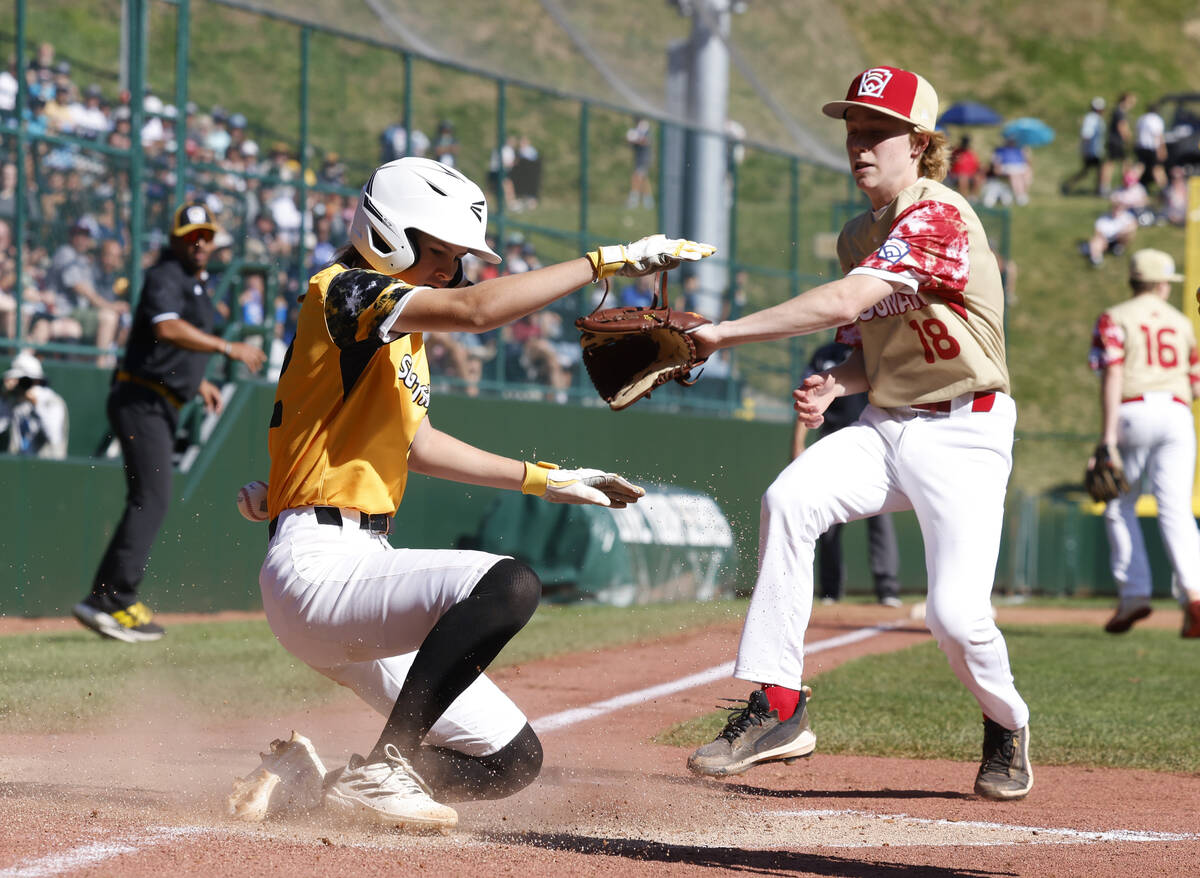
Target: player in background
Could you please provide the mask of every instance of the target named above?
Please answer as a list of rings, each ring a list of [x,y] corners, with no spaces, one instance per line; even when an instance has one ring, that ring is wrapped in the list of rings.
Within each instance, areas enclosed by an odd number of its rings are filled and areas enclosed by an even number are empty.
[[[759,573],[741,638],[733,676],[759,684],[714,741],[693,753],[687,765],[698,775],[723,776],[741,773],[757,763],[807,755],[815,748],[803,684],[803,644],[812,609],[814,544],[821,533],[837,523],[910,508],[916,513],[925,545],[928,587],[926,621],[955,674],[976,698],[983,713],[984,743],[974,791],[987,798],[1014,799],[1026,796],[1034,783],[1028,759],[1029,711],[1013,683],[1003,636],[991,616],[990,597],[998,554],[1016,414],[1005,359],[1002,279],[979,219],[965,198],[942,184],[949,158],[944,135],[933,130],[939,104],[933,87],[915,72],[878,66],[855,77],[844,100],[823,105],[824,114],[844,120],[849,168],[871,207],[844,226],[837,245],[844,276],[765,310],[696,330],[699,353],[841,327],[838,338],[859,348],[844,365],[806,378],[794,394],[798,417],[811,429],[821,426],[824,411],[835,397],[867,390],[870,402],[859,421],[820,439],[791,463],[767,490],[762,502]]]
[[[495,265],[501,258],[486,244],[487,208],[482,190],[456,170],[428,159],[409,157],[376,168],[361,192],[347,243],[329,266],[311,278],[299,315],[296,335],[283,364],[270,425],[269,544],[259,577],[265,613],[279,643],[312,668],[350,689],[388,719],[376,744],[327,783],[325,805],[390,823],[451,827],[458,817],[445,801],[504,797],[524,788],[539,774],[541,745],[521,710],[481,672],[533,615],[542,587],[532,568],[512,558],[471,551],[393,548],[387,539],[410,472],[471,484],[531,493],[553,502],[621,507],[645,493],[617,475],[592,469],[565,470],[498,456],[455,439],[429,422],[430,380],[423,331],[482,333],[494,330],[586,285],[616,275],[634,276],[664,270],[713,253],[713,248],[658,235],[530,272],[463,286],[462,259],[468,252]],[[320,801],[322,765],[306,738],[280,743],[230,797],[230,812],[249,819],[265,817],[271,774],[310,787],[301,799]]]
[[[1112,574],[1118,588],[1119,606],[1104,627],[1109,633],[1122,633],[1151,613],[1152,578],[1136,507],[1144,481],[1157,500],[1159,528],[1179,587],[1184,610],[1182,637],[1200,638],[1200,534],[1191,508],[1197,440],[1190,405],[1200,387],[1200,366],[1195,335],[1190,320],[1168,302],[1172,283],[1182,281],[1169,254],[1145,248],[1132,254],[1130,265],[1131,298],[1102,312],[1097,321],[1088,363],[1100,376],[1101,410],[1101,441],[1122,463],[1130,488],[1124,495],[1106,504],[1105,515]]]

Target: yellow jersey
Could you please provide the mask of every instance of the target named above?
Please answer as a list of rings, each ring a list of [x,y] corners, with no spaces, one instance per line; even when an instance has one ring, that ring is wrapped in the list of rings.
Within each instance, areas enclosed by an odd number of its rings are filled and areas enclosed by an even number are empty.
[[[429,369],[421,333],[410,333],[386,342],[381,326],[413,288],[404,282],[376,272],[334,264],[312,277],[300,308],[295,337],[287,353],[277,387],[268,440],[271,461],[268,506],[271,518],[290,508],[319,505],[353,508],[365,513],[395,513],[403,497],[408,475],[407,457],[417,429],[427,413],[430,397]]]

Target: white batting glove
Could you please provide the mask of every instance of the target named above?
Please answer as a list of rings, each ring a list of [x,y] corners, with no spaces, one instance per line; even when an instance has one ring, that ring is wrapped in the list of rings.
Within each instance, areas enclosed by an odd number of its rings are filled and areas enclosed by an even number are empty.
[[[522,493],[538,495],[549,502],[581,505],[590,504],[614,508],[623,508],[644,496],[645,491],[619,475],[595,469],[583,469],[563,470],[554,465],[541,462],[535,464],[526,462],[526,477],[522,485]]]
[[[684,239],[671,239],[657,233],[626,245],[606,245],[588,253],[587,257],[592,264],[595,282],[614,276],[635,277],[675,268],[685,261],[693,262],[709,256],[717,251],[713,246]]]

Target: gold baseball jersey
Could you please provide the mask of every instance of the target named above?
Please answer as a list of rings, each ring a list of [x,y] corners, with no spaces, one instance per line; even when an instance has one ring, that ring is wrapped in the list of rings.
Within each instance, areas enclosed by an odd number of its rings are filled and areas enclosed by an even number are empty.
[[[904,280],[909,287],[889,295],[838,332],[837,340],[862,347],[872,404],[886,408],[946,401],[970,391],[1009,391],[1003,324],[1004,297],[999,269],[978,217],[965,199],[942,184],[924,177],[901,192],[892,203],[875,215],[870,210],[847,223],[838,239],[838,253],[843,273],[866,273],[889,280]]]
[[[367,513],[395,513],[402,499],[408,475],[407,456],[417,429],[427,413],[430,397],[430,378],[421,333],[411,333],[386,343],[379,328],[412,287],[387,275],[335,264],[312,277],[299,313],[296,335],[282,367],[269,429],[270,473],[268,507],[272,519],[286,509],[314,505],[348,507]]]
[[[1123,364],[1122,399],[1131,399],[1152,392],[1166,392],[1189,404],[1200,386],[1200,362],[1193,326],[1186,316],[1155,293],[1147,292],[1135,296],[1102,312],[1096,323],[1089,359],[1092,368],[1099,372],[1111,365]]]

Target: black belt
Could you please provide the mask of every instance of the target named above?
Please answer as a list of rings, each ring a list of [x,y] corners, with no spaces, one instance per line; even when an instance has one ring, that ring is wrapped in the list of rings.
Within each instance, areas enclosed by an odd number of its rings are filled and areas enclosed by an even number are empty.
[[[386,536],[392,532],[393,516],[386,513],[376,513],[372,514],[360,513],[359,518],[359,529]],[[314,506],[315,518],[319,524],[341,527],[344,522],[339,507],[323,506]],[[277,531],[278,523],[278,516],[270,521],[268,531],[268,538],[272,539]]]
[[[181,409],[186,402],[163,384],[119,369],[114,376],[117,382],[134,384],[148,389],[163,397],[176,409]]]

